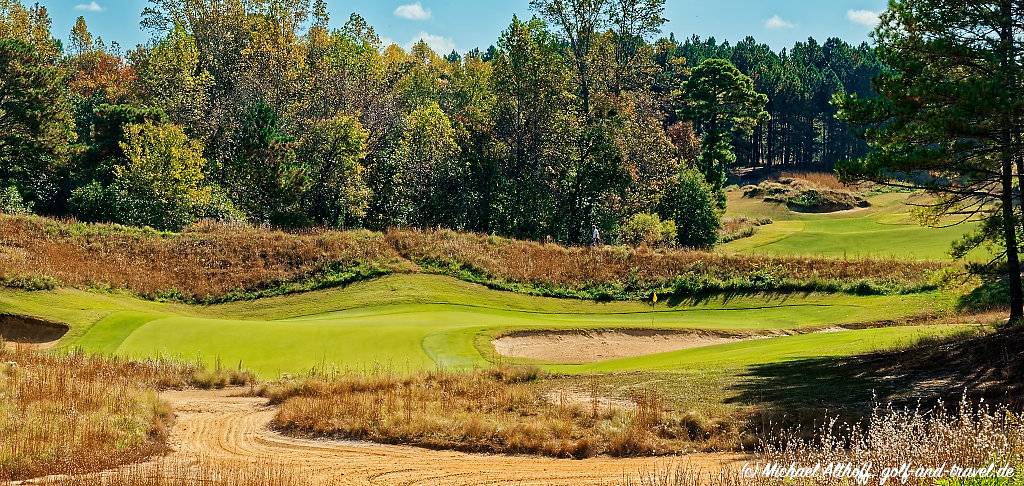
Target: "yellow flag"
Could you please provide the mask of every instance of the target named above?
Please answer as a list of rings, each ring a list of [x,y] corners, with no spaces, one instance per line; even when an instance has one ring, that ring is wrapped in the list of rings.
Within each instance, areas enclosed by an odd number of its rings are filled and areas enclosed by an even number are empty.
[[[657,293],[654,293],[653,295],[653,299],[652,299],[655,304],[658,302],[658,297]]]

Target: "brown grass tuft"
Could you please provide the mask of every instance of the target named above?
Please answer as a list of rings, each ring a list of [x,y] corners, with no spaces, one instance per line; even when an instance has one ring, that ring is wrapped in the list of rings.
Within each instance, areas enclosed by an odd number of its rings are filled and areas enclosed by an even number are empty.
[[[766,201],[785,204],[794,212],[825,213],[869,207],[870,203],[859,193],[857,188],[841,183],[834,174],[820,173],[790,173],[771,180],[767,180],[755,186],[743,187],[744,196],[751,198],[762,198]]]
[[[207,301],[259,297],[261,291],[285,293],[347,283],[351,280],[388,272],[429,272],[445,274],[506,289],[567,297],[633,299],[648,298],[651,291],[665,291],[680,278],[708,289],[760,275],[758,282],[801,282],[802,290],[816,290],[815,282],[833,282],[824,289],[866,281],[876,285],[912,288],[928,285],[930,274],[946,265],[938,262],[862,259],[757,257],[679,250],[630,249],[618,247],[576,248],[449,231],[393,230],[383,234],[366,231],[329,231],[295,234],[233,226],[205,225],[177,235],[110,225],[82,224],[30,216],[0,216],[0,285],[35,290],[61,286],[127,289],[145,297]]]
[[[598,397],[582,402],[573,400],[563,394],[546,398],[534,384],[538,372],[503,369],[494,371],[457,372],[431,372],[409,377],[340,375],[327,377],[313,377],[294,382],[271,385],[263,391],[272,402],[281,404],[273,423],[276,428],[291,434],[366,440],[384,443],[407,444],[430,448],[490,453],[524,453],[566,458],[583,458],[601,454],[617,456],[641,456],[674,453],[692,445],[687,423],[675,412],[666,410],[663,400],[652,389],[639,392],[629,407],[599,405]]]
[[[856,187],[841,182],[837,176],[833,173],[827,172],[782,172],[778,179],[794,179],[804,181],[815,186],[841,191],[853,191]]]
[[[216,387],[222,383],[245,384],[252,381],[252,375],[245,371],[205,370],[198,366],[159,359],[139,361],[93,356],[78,352],[58,354],[40,352],[24,346],[14,346],[0,342],[0,480],[19,479],[55,474],[81,474],[133,462],[163,451],[172,412],[156,398],[159,389],[193,386]]]
[[[251,464],[230,464],[214,463],[205,459],[197,459],[198,464],[165,463],[161,461],[154,464],[135,465],[122,468],[112,472],[66,477],[51,477],[32,483],[37,486],[301,486],[309,484],[292,470],[264,460],[256,460]]]
[[[19,479],[55,473],[77,473],[93,471],[137,460],[162,450],[171,413],[157,398],[155,390],[148,385],[169,380],[169,373],[157,367],[122,363],[115,364],[78,354],[55,356],[4,347],[0,349],[0,478]]]
[[[703,484],[760,486],[767,485],[848,486],[852,484],[875,486],[882,484],[993,485],[1024,484],[1024,422],[1008,409],[970,403],[965,399],[956,407],[939,406],[928,410],[879,407],[865,423],[851,424],[827,421],[810,434],[800,430],[793,430],[765,438],[754,455],[747,462],[747,475],[738,466],[721,472],[697,470],[682,462],[629,475],[617,484],[633,486],[695,486]],[[822,472],[809,478],[766,477],[763,470],[769,465],[807,467],[850,464],[854,468],[866,466],[874,476],[863,482],[846,477],[830,476]],[[1008,466],[1015,469],[1016,477],[998,478],[950,479],[951,466],[966,468],[984,468],[994,464],[996,469]],[[896,469],[908,465],[909,481],[904,481],[900,476],[885,478],[882,473],[887,468]],[[918,468],[944,468],[938,478],[914,478]]]

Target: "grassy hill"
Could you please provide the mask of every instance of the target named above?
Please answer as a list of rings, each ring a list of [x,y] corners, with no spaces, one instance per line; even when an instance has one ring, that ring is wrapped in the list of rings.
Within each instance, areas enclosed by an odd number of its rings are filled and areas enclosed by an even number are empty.
[[[897,258],[949,260],[951,243],[976,227],[975,223],[939,228],[923,226],[913,214],[913,207],[906,204],[922,197],[905,193],[888,193],[871,195],[867,198],[871,205],[867,208],[828,214],[813,214],[792,212],[782,204],[766,203],[758,199],[744,197],[740,190],[736,189],[728,193],[728,217],[770,218],[774,223],[759,227],[754,236],[733,241],[720,247],[720,251],[754,255],[788,256],[809,255],[842,258]]]
[[[689,329],[739,331],[794,330],[883,321],[897,321],[949,311],[952,298],[936,290],[932,275],[949,265],[932,259],[877,258],[872,248],[891,250],[891,255],[937,256],[954,234],[913,225],[900,193],[874,196],[871,209],[828,215],[800,215],[781,206],[739,197],[733,192],[729,203],[732,213],[775,219],[752,237],[731,242],[716,253],[622,248],[572,248],[447,231],[325,232],[298,234],[224,226],[201,226],[184,233],[167,233],[108,225],[89,225],[31,217],[0,217],[0,278],[10,290],[0,290],[0,313],[32,316],[68,323],[72,327],[60,346],[135,357],[165,355],[234,367],[240,363],[266,377],[318,368],[389,368],[405,370],[488,366],[497,360],[490,338],[518,330]],[[779,337],[593,364],[540,363],[560,372],[580,373],[731,367],[793,359],[854,354],[899,344],[919,336],[954,332],[955,326],[875,329]],[[655,291],[663,297],[657,307],[648,304]],[[838,253],[850,257],[857,249],[863,258],[832,258]]]
[[[489,338],[512,330],[535,329],[643,329],[792,330],[906,318],[916,314],[944,309],[948,300],[938,293],[888,296],[863,296],[811,294],[723,297],[655,306],[634,302],[601,303],[546,298],[496,291],[443,276],[421,275],[396,275],[336,289],[255,301],[206,306],[150,302],[122,293],[97,293],[68,289],[40,292],[0,291],[0,313],[29,315],[72,323],[72,329],[60,344],[66,348],[80,347],[92,352],[140,357],[162,355],[234,366],[240,363],[266,377],[318,368],[419,370],[424,368],[489,366],[495,358]],[[744,356],[731,354],[729,345],[719,349],[734,363],[765,362],[801,357],[852,354],[923,335],[950,332],[950,328],[904,327],[768,339],[758,343]],[[570,371],[629,371],[680,366],[705,359],[684,352],[588,367],[555,369]]]

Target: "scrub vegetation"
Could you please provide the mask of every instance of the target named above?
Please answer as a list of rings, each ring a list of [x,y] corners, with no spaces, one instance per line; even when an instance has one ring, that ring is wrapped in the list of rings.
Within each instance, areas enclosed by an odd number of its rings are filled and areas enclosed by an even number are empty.
[[[281,404],[273,423],[275,427],[292,434],[365,440],[471,452],[542,455],[578,459],[604,454],[615,456],[664,455],[692,448],[731,447],[726,443],[736,437],[736,422],[711,422],[703,417],[666,411],[664,400],[654,389],[637,392],[629,402],[608,404],[596,392],[589,397],[543,396],[535,382],[544,378],[540,369],[499,368],[495,370],[465,373],[434,372],[406,377],[388,375],[376,376],[337,376],[315,377],[296,382],[272,385],[263,392],[275,403]]]
[[[949,265],[938,261],[883,259],[834,259],[818,257],[764,257],[681,250],[619,247],[580,248],[449,231],[390,230],[384,234],[366,231],[326,231],[296,234],[219,224],[203,224],[183,233],[168,233],[111,225],[74,223],[36,217],[0,216],[0,283],[12,288],[43,289],[65,286],[93,289],[127,290],[147,298],[203,303],[243,300],[334,287],[391,273],[438,273],[500,289],[539,295],[596,300],[646,300],[656,292],[683,298],[722,292],[827,292],[877,295],[920,292],[937,288],[932,274]]]
[[[79,352],[60,355],[36,351],[20,345],[6,344],[0,339],[0,480],[22,479],[55,474],[78,474],[96,471],[140,460],[165,451],[168,429],[173,419],[172,411],[158,399],[157,390],[190,386],[208,387],[245,384],[252,377],[242,372],[227,376],[220,372],[207,372],[202,367],[165,360],[132,361],[92,356]]]

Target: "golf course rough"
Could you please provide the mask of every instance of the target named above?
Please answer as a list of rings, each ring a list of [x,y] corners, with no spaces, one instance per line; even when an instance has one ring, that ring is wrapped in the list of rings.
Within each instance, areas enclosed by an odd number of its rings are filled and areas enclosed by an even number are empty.
[[[545,298],[496,291],[442,276],[422,275],[395,275],[338,289],[205,307],[146,301],[124,294],[63,289],[44,292],[0,291],[0,313],[32,316],[68,323],[71,328],[58,347],[138,358],[161,356],[232,367],[240,365],[266,378],[315,370],[390,371],[398,373],[427,369],[489,367],[499,359],[490,341],[504,334],[526,330],[683,329],[722,330],[804,330],[909,317],[922,309],[940,309],[949,304],[943,294],[929,293],[899,296],[863,296],[811,294],[744,296],[730,299],[716,298],[670,306],[628,302],[601,303]],[[684,369],[707,366],[740,366],[824,356],[852,355],[912,342],[920,337],[954,333],[957,326],[909,326],[775,337],[588,364],[536,363],[559,372],[578,373]]]

